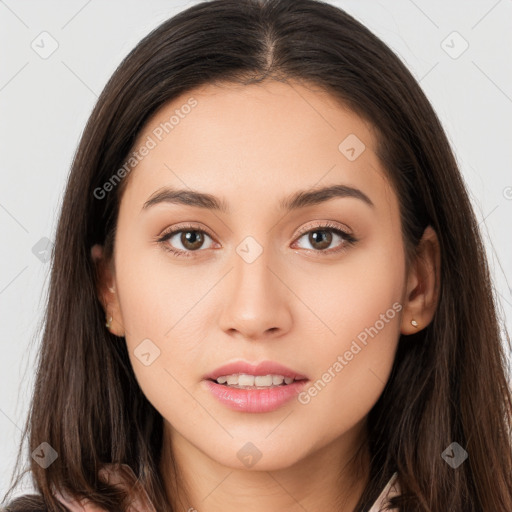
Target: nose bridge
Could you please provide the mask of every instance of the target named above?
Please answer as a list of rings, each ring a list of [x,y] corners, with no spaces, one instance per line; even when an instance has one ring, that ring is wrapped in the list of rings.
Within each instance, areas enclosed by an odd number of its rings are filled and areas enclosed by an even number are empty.
[[[233,295],[236,296],[237,302],[241,302],[249,306],[254,303],[252,307],[261,307],[260,301],[268,305],[271,296],[275,296],[278,291],[274,289],[276,284],[272,282],[274,277],[268,268],[272,266],[272,254],[267,242],[265,241],[265,246],[259,242],[252,236],[247,236],[236,248],[236,255],[234,255],[234,271]]]
[[[234,293],[241,298],[247,295],[252,296],[256,298],[256,295],[264,297],[265,295],[270,294],[270,289],[272,285],[270,278],[271,274],[269,268],[273,262],[268,248],[256,247],[253,242],[243,242],[236,248],[236,255],[234,258],[234,281]]]
[[[288,308],[286,291],[282,283],[274,274],[279,266],[270,249],[257,241],[254,237],[248,236],[237,246],[233,255],[233,269],[227,291],[228,295],[221,321],[221,327],[225,330],[236,330],[248,337],[257,337],[270,330],[273,332],[288,328],[290,317]]]

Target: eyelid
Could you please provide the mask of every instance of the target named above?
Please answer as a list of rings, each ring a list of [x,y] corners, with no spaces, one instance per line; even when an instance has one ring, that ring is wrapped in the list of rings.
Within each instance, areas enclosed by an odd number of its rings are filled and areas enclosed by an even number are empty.
[[[185,223],[180,223],[172,226],[172,227],[166,229],[159,234],[157,238],[161,239],[172,233],[172,234],[189,229],[191,230],[195,230],[204,232],[213,239],[215,240],[215,237],[209,229],[199,224],[193,223],[183,222]]]
[[[347,246],[354,244],[358,240],[353,236],[353,232],[346,226],[333,221],[317,220],[314,225],[305,226],[299,229],[294,238],[294,244],[304,235],[315,230],[333,231],[337,232],[343,239],[342,249],[317,250],[301,249],[308,252],[312,252],[326,255],[339,252],[346,250]],[[188,230],[200,231],[205,233],[217,244],[216,238],[209,229],[194,222],[184,222],[165,229],[157,238],[157,242],[165,244],[171,237],[180,232]],[[169,251],[179,256],[190,257],[205,250],[189,251],[185,251],[174,248],[166,247],[165,250]]]
[[[304,234],[318,228],[327,229],[325,228],[336,229],[348,235],[353,235],[352,231],[346,226],[342,224],[334,223],[334,221],[325,221],[317,220],[315,225],[310,225],[300,228],[296,234],[294,240]],[[172,226],[172,228],[167,228],[158,235],[158,239],[160,239],[171,233],[175,234],[177,232],[188,229],[194,230],[203,231],[215,240],[215,237],[209,229],[196,223],[185,222]]]
[[[296,236],[296,238],[315,229],[321,228],[327,230],[326,228],[340,231],[348,236],[352,236],[353,232],[346,226],[342,224],[333,221],[327,220],[322,221],[318,219],[317,224],[307,226],[300,228]]]
[[[330,231],[336,233],[336,235],[342,239],[342,243],[334,248],[322,250],[300,248],[307,254],[312,254],[316,257],[326,257],[340,255],[346,252],[351,247],[355,245],[359,240],[354,235],[351,229],[342,224],[333,221],[317,220],[315,225],[301,228],[292,245],[296,245],[302,237],[309,233],[317,231]]]

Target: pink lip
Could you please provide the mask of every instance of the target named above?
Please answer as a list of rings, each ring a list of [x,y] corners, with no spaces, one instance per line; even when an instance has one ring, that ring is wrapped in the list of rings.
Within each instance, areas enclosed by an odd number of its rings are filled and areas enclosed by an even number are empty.
[[[261,413],[274,411],[295,397],[301,391],[308,381],[304,380],[296,381],[288,385],[283,385],[265,389],[239,389],[226,386],[210,380],[205,380],[204,382],[208,390],[223,404],[236,411],[252,413]]]
[[[204,377],[205,386],[221,403],[236,411],[256,413],[270,412],[277,409],[292,399],[298,394],[308,381],[307,377],[273,361],[263,361],[255,366],[245,361],[236,361],[220,367]],[[279,375],[294,378],[295,382],[288,385],[282,385],[264,389],[238,389],[219,384],[215,380],[221,376],[234,374],[261,375]]]
[[[237,361],[222,366],[216,369],[203,378],[207,380],[216,380],[218,377],[226,375],[242,374],[253,375],[267,375],[271,374],[276,375],[281,375],[284,377],[290,377],[296,380],[303,380],[308,378],[278,363],[271,361],[264,361],[256,365],[253,365],[245,361]]]

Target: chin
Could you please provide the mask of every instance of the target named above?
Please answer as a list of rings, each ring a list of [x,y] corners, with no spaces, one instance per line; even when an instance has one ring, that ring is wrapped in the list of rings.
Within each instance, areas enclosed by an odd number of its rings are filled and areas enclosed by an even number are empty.
[[[261,471],[275,471],[284,470],[299,462],[306,455],[298,452],[295,444],[286,447],[281,444],[277,447],[271,446],[263,439],[259,442],[257,437],[248,436],[244,439],[251,439],[254,441],[236,441],[228,446],[225,445],[225,450],[216,457],[212,457],[219,463],[234,470]],[[229,454],[234,452],[234,457],[225,457]]]

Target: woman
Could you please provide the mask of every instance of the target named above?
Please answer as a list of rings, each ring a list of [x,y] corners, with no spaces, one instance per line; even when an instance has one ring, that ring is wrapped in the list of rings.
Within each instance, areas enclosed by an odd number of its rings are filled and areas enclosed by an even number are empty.
[[[353,18],[333,6],[310,0],[289,1],[218,0],[194,5],[158,27],[129,54],[108,82],[85,129],[69,178],[57,232],[48,308],[33,404],[27,427],[32,456],[30,470],[40,495],[15,499],[6,510],[274,510],[413,511],[512,511],[511,398],[493,291],[478,225],[442,126],[415,80],[391,50]]]

